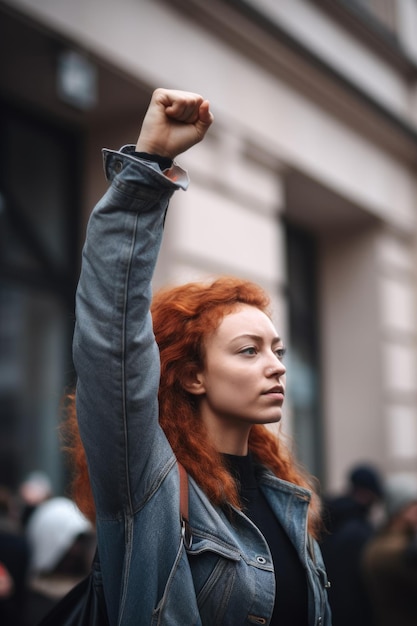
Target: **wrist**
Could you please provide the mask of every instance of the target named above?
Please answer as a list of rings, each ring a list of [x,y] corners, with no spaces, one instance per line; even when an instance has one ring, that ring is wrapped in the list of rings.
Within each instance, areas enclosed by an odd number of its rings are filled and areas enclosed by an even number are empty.
[[[170,158],[172,161],[175,156],[157,142],[149,141],[141,136],[138,140],[136,146],[135,151],[150,154],[156,154],[160,156],[166,158]]]
[[[134,156],[143,160],[155,162],[159,165],[160,169],[163,171],[172,167],[173,161],[170,157],[158,154],[146,152],[147,151],[139,151],[136,149],[134,153]]]

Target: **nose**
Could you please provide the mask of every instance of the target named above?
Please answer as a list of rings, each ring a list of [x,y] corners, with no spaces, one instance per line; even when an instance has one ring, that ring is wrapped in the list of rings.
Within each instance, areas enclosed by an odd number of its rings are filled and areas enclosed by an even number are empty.
[[[286,372],[286,368],[278,361],[275,367],[269,367],[266,371],[266,373],[267,377],[271,377],[275,376],[279,377],[283,376]]]
[[[274,352],[271,357],[270,361],[266,369],[266,374],[268,377],[277,376],[283,376],[286,372],[286,368],[282,361],[278,358]]]

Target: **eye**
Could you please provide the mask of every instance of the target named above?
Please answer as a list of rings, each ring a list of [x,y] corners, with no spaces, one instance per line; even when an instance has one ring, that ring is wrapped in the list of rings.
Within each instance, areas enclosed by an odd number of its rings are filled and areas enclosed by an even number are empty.
[[[239,354],[246,354],[250,356],[256,355],[257,353],[258,352],[256,347],[254,346],[249,346],[245,348],[244,348],[239,351]]]
[[[275,349],[275,353],[278,359],[281,361],[284,359],[287,349],[283,346],[281,346]]]

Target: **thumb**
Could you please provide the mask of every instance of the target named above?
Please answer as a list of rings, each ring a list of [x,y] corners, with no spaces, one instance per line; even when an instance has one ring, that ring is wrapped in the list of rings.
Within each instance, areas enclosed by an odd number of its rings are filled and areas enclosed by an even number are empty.
[[[199,108],[198,114],[198,118],[195,123],[195,125],[198,135],[203,138],[211,124],[214,122],[214,117],[210,110],[210,104],[208,100],[204,100],[201,104]]]

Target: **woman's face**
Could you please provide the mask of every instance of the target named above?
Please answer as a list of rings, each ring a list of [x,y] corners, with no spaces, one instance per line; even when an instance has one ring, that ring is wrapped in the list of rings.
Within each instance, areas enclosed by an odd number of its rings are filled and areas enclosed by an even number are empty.
[[[282,362],[285,350],[282,342],[268,316],[255,307],[248,305],[240,305],[233,312],[225,316],[219,326],[205,341],[205,367],[197,376],[197,381],[192,392],[201,396],[200,407],[201,415],[210,430],[219,434],[223,432],[244,431],[248,434],[252,424],[277,422],[281,419],[285,390],[285,367]]]

